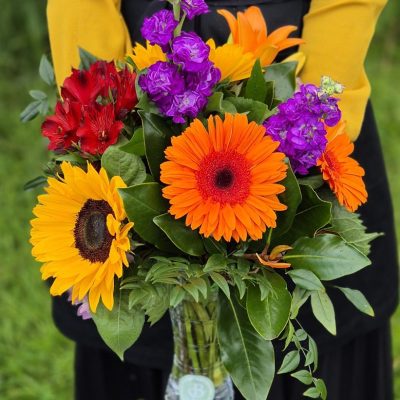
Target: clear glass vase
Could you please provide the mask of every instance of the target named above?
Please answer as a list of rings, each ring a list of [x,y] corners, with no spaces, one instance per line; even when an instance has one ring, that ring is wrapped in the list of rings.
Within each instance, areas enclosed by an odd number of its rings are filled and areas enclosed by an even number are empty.
[[[216,319],[218,294],[213,292],[207,302],[199,303],[186,300],[176,307],[170,309],[170,313],[174,337],[174,357],[172,371],[169,377],[165,395],[165,400],[233,400],[233,389],[231,380],[221,361],[217,337],[217,323]]]

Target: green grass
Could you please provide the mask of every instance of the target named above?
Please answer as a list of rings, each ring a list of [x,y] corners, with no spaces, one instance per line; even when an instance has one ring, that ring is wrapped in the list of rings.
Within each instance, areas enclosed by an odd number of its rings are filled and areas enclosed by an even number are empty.
[[[46,2],[42,0],[21,1],[16,8],[15,3],[7,2],[3,5],[0,15],[0,177],[0,311],[0,398],[7,400],[27,400],[31,399],[52,400],[72,399],[73,344],[56,331],[51,318],[50,301],[46,286],[40,280],[39,266],[32,259],[28,242],[31,213],[38,192],[23,192],[22,187],[24,182],[40,174],[48,155],[39,131],[39,121],[25,125],[20,124],[18,120],[19,113],[29,100],[27,90],[34,88],[44,88],[37,78],[36,70],[42,53],[48,51],[45,32],[44,7]],[[400,128],[400,97],[397,84],[400,80],[400,48],[395,38],[400,36],[400,29],[395,16],[400,14],[400,5],[392,0],[384,13],[368,61],[368,70],[373,88],[373,99],[388,168],[395,204],[400,198],[400,182],[397,175],[400,170],[400,143],[398,139]],[[396,397],[400,400],[400,311],[392,319]],[[396,225],[400,228],[400,213],[396,212]]]

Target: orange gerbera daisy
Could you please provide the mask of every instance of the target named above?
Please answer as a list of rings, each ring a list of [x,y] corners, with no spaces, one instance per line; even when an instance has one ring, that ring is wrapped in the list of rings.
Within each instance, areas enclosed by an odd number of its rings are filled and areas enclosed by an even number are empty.
[[[232,41],[234,44],[238,44],[243,48],[245,52],[249,52],[253,53],[255,57],[260,59],[262,66],[270,65],[276,57],[279,52],[285,49],[304,43],[303,39],[297,38],[288,38],[288,36],[298,28],[296,26],[288,25],[279,28],[268,35],[267,25],[261,10],[255,6],[251,6],[243,12],[237,12],[237,19],[229,11],[221,9],[217,12],[225,18],[231,31]]]
[[[264,127],[248,121],[245,114],[226,114],[224,121],[218,116],[209,116],[207,130],[198,118],[179,136],[172,138],[172,145],[165,150],[167,161],[161,165],[161,181],[167,185],[163,190],[164,197],[169,199],[171,206],[169,212],[178,219],[186,215],[186,225],[194,229],[200,228],[200,233],[207,237],[212,236],[217,240],[245,240],[249,236],[254,240],[260,239],[267,227],[276,227],[276,211],[286,210],[286,205],[280,203],[277,195],[285,190],[284,186],[276,183],[285,178],[287,167],[284,161],[284,154],[275,151],[280,144],[265,135]]]
[[[328,143],[324,152],[317,164],[321,169],[324,180],[328,181],[330,187],[338,199],[339,203],[346,207],[349,211],[353,212],[362,204],[366,202],[368,195],[362,178],[365,174],[364,170],[358,163],[358,162],[349,156],[354,150],[354,145],[350,140],[345,130],[345,124],[343,121],[334,127],[326,127]]]

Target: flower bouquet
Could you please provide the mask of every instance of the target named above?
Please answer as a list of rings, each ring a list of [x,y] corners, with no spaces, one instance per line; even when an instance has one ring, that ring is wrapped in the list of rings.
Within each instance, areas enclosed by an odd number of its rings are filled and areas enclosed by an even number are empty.
[[[169,311],[174,335],[174,359],[165,399],[233,399],[232,381],[247,400],[266,400],[275,374],[288,373],[306,385],[304,396],[326,399],[325,383],[314,375],[318,365],[317,345],[300,324],[299,310],[309,299],[316,319],[332,334],[336,333],[334,309],[325,286],[341,291],[360,311],[373,316],[371,307],[360,291],[333,285],[332,280],[357,272],[369,265],[370,242],[379,234],[368,233],[355,210],[367,200],[362,168],[350,156],[354,147],[347,136],[336,96],[344,88],[326,76],[319,87],[309,84],[296,85],[296,73],[302,65],[292,61],[273,63],[279,51],[303,42],[288,36],[296,27],[285,26],[269,34],[260,10],[253,6],[235,16],[225,10],[218,11],[232,30],[228,43],[218,47],[212,38],[205,43],[196,33],[183,31],[184,21],[209,11],[204,1],[170,0],[170,9],[159,11],[145,20],[141,31],[147,45],[137,44],[123,62],[102,62],[81,48],[81,66],[63,82],[55,109],[42,123],[42,133],[48,140],[53,155],[44,176],[29,183],[28,187],[45,182],[45,194],[39,196],[31,231],[32,254],[41,264],[42,279],[52,279],[50,293],[56,297],[68,291],[73,304],[82,304],[79,311],[85,318],[92,317],[103,340],[121,358],[140,336],[144,323],[155,324]],[[36,100],[22,114],[24,121],[48,110],[46,93],[31,91]],[[50,85],[55,79],[49,62],[44,58],[39,71]],[[282,365],[275,366],[274,344],[281,341],[284,354]]]

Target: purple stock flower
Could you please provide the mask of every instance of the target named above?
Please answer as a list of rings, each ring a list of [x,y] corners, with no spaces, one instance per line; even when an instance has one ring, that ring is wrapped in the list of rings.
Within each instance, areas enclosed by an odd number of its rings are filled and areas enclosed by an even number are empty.
[[[153,45],[157,44],[163,47],[169,43],[173,36],[174,29],[177,27],[178,23],[174,18],[173,12],[168,10],[162,10],[157,12],[150,17],[149,18],[145,18],[141,29],[142,36],[147,40]]]
[[[175,123],[185,123],[185,117],[195,118],[199,113],[203,109],[207,103],[207,97],[195,91],[189,90],[182,93],[184,94],[174,96],[174,98],[170,108],[166,113],[166,115],[172,117]]]
[[[199,72],[207,68],[209,61],[208,56],[209,58],[210,49],[208,45],[194,32],[187,33],[182,31],[181,35],[175,38],[172,43],[172,53],[170,57],[174,63],[181,66],[183,71],[194,72]]]
[[[188,18],[191,20],[195,17],[202,14],[208,13],[209,11],[208,5],[206,4],[204,0],[182,0],[181,5],[182,9],[186,12]]]
[[[278,106],[278,113],[270,117],[264,124],[268,135],[280,143],[279,150],[283,152],[289,158],[294,172],[304,175],[307,174],[309,169],[314,166],[322,154],[327,144],[325,125],[334,126],[340,121],[341,113],[337,105],[338,99],[329,96],[314,85],[307,84],[301,86],[299,91],[294,94],[291,98]]]
[[[200,92],[202,94],[207,97],[211,95],[214,87],[221,79],[221,73],[219,69],[214,67],[214,63],[209,62],[201,72],[193,73],[185,73],[186,81],[186,85],[188,89]]]
[[[156,102],[166,97],[184,92],[185,82],[183,76],[181,75],[177,66],[171,63],[159,61],[149,67],[147,74],[139,76],[139,84],[143,91],[144,91],[149,95],[150,99]]]

